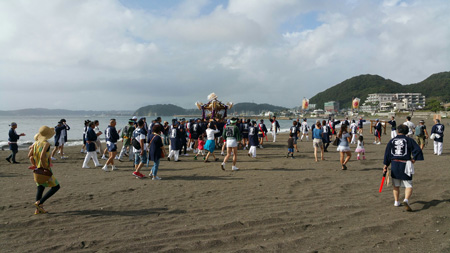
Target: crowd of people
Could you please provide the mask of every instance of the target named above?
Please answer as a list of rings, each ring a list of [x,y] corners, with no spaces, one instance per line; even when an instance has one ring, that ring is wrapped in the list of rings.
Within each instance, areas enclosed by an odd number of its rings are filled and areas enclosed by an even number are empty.
[[[276,143],[276,137],[280,130],[280,126],[275,116],[270,119],[270,126],[268,130],[263,120],[240,119],[236,118],[226,119],[217,118],[213,119],[173,119],[170,124],[159,117],[149,122],[144,118],[132,117],[122,129],[116,130],[116,119],[111,119],[104,133],[99,128],[99,121],[86,120],[83,136],[83,147],[80,151],[86,155],[81,168],[89,168],[88,161],[93,160],[95,167],[101,167],[104,172],[117,170],[115,160],[123,161],[124,157],[134,162],[133,176],[141,179],[145,177],[141,172],[144,165],[148,166],[151,160],[154,164],[149,175],[153,180],[159,180],[158,171],[161,159],[165,158],[169,161],[180,162],[180,156],[188,156],[188,151],[193,151],[195,160],[201,157],[206,164],[212,155],[214,162],[220,161],[214,152],[219,148],[224,158],[220,165],[222,170],[226,170],[226,164],[231,158],[232,162],[231,171],[237,171],[238,149],[248,150],[248,157],[257,158],[257,149],[263,149],[264,141],[268,141],[268,132],[272,133],[272,141]],[[386,123],[391,125],[391,139],[387,144],[384,156],[384,172],[391,165],[391,175],[393,179],[395,206],[403,205],[410,211],[409,200],[412,193],[412,174],[414,174],[413,163],[418,160],[423,160],[422,150],[428,138],[434,141],[434,155],[442,155],[445,126],[437,118],[429,134],[423,120],[419,121],[417,127],[408,116],[405,123],[397,125],[394,116]],[[298,141],[309,141],[309,131],[311,133],[315,162],[319,161],[318,154],[320,150],[320,160],[324,160],[324,152],[327,152],[331,142],[339,152],[341,170],[347,170],[347,164],[352,157],[350,144],[356,144],[357,160],[366,160],[364,134],[365,120],[361,116],[359,120],[349,120],[347,116],[343,121],[334,119],[318,120],[309,127],[306,119],[294,120],[289,130],[289,137],[287,143],[288,152],[286,157],[294,158],[295,152],[299,152]],[[35,143],[30,147],[29,156],[38,189],[35,205],[37,214],[46,212],[41,205],[61,187],[50,170],[57,151],[61,159],[67,159],[64,153],[64,145],[67,141],[67,133],[70,129],[65,119],[61,119],[54,128],[43,126],[35,136]],[[17,140],[26,134],[16,132],[17,124],[12,121],[9,133],[9,146],[12,154],[5,159],[12,163],[18,163],[15,158],[18,151]],[[373,128],[375,145],[381,145],[382,123],[377,119]],[[399,187],[406,188],[404,201],[399,203]],[[54,136],[55,147],[51,153],[48,140]],[[103,133],[107,146],[103,150],[100,138]],[[97,157],[99,153],[106,162],[103,166]],[[43,198],[44,187],[52,187]],[[119,155],[117,142],[122,141],[122,146]],[[47,180],[38,182],[37,177]],[[163,146],[168,146],[168,150]]]

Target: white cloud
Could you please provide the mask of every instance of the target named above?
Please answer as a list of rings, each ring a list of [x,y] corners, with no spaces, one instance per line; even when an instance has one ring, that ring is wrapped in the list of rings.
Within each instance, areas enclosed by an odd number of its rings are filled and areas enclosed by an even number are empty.
[[[192,108],[192,102],[205,98],[213,89],[221,98],[236,102],[248,101],[265,102],[287,106],[296,106],[303,97],[310,97],[331,86],[355,75],[372,73],[403,83],[418,82],[435,72],[448,71],[450,60],[450,4],[445,0],[375,1],[350,1],[338,4],[334,1],[307,1],[231,0],[225,5],[220,4],[204,13],[205,8],[217,3],[211,0],[183,1],[179,6],[167,6],[167,11],[159,13],[151,10],[129,9],[116,0],[40,1],[24,1],[6,0],[0,2],[0,106],[4,109],[30,107],[26,101],[32,101],[37,91],[42,90],[65,98],[61,100],[48,99],[43,106],[50,107],[58,106],[70,109],[93,109],[87,101],[98,101],[95,109],[117,108],[134,110],[139,106],[156,103],[173,103]],[[318,13],[317,27],[302,30],[303,24],[292,23],[311,11]],[[11,98],[20,93],[24,104],[13,104]]]

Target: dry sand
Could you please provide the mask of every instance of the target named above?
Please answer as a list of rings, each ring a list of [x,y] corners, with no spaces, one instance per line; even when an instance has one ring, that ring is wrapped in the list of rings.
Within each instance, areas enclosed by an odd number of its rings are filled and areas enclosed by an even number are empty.
[[[295,159],[285,159],[287,134],[279,135],[277,143],[268,142],[263,149],[257,149],[258,159],[247,158],[246,151],[239,151],[238,172],[232,172],[230,162],[226,171],[221,171],[219,162],[205,163],[193,160],[192,153],[177,163],[161,161],[159,175],[162,181],[153,181],[148,178],[140,180],[132,176],[132,162],[116,162],[120,171],[104,172],[99,168],[81,169],[84,154],[79,153],[80,147],[65,148],[69,160],[55,160],[53,170],[61,185],[61,190],[44,204],[49,214],[33,215],[36,187],[23,150],[19,152],[18,159],[22,164],[13,166],[5,161],[8,151],[1,152],[0,167],[0,182],[2,189],[0,211],[0,243],[2,252],[57,252],[68,251],[91,252],[379,252],[450,252],[450,131],[449,120],[444,120],[447,131],[442,157],[434,156],[432,142],[424,149],[425,161],[417,162],[414,180],[414,192],[410,201],[414,212],[406,212],[403,207],[394,207],[391,186],[385,186],[383,193],[378,192],[382,171],[382,159],[389,136],[383,135],[382,145],[372,145],[373,138],[365,128],[367,160],[358,162],[354,153],[346,171],[340,171],[339,153],[331,146],[325,155],[326,161],[314,162],[312,142],[299,142],[301,152],[295,154]],[[432,122],[427,120],[427,127],[431,130]]]

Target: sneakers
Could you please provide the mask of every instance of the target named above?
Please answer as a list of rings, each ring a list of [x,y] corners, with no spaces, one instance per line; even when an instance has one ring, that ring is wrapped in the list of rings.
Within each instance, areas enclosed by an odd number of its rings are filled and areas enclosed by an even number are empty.
[[[357,156],[357,160],[360,160],[360,156]]]
[[[112,169],[110,170],[114,171],[119,169],[116,167],[116,166],[112,165]]]
[[[103,155],[101,158],[103,160],[107,160],[106,156]]]
[[[66,156],[61,156],[61,159],[68,159],[70,157]]]
[[[232,171],[238,171],[240,169],[236,167],[237,166],[232,166]]]
[[[167,156],[167,160],[170,162],[171,161],[169,156],[168,158]]]
[[[102,167],[102,170],[106,172],[108,172],[108,168],[106,164],[105,166]]]
[[[394,201],[394,206],[396,207],[398,207],[402,204],[398,201]]]
[[[90,169],[90,167],[88,166],[82,166],[83,169]]]
[[[380,145],[381,143],[382,142],[377,142],[376,145]]]
[[[56,158],[52,157],[51,156],[51,160],[58,160]]]
[[[155,176],[151,179],[154,180],[161,180],[161,178],[157,176]]]
[[[139,172],[136,172],[136,171],[132,173],[135,177],[140,179],[144,178],[144,175]]]
[[[251,154],[250,153],[246,154],[249,156],[247,157],[251,157]]]
[[[7,160],[10,164],[11,162],[10,158],[6,158],[6,162]]]
[[[376,140],[375,142],[374,140],[373,144],[377,144]]]
[[[194,160],[197,160],[197,156],[196,157],[195,155]]]
[[[221,156],[225,156],[224,152],[221,152]]]
[[[225,163],[222,163],[221,165],[221,169],[224,170],[225,170]]]

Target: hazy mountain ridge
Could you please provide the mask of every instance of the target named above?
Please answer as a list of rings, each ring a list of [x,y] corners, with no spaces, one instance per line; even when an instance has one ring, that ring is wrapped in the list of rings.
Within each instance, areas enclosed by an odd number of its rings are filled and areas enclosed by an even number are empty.
[[[440,72],[432,75],[426,79],[418,83],[406,85],[402,85],[399,83],[382,77],[378,75],[368,75],[370,74],[356,76],[346,80],[336,85],[331,87],[324,91],[317,94],[310,99],[310,104],[316,104],[316,108],[323,108],[326,101],[338,101],[341,108],[350,108],[352,99],[356,97],[360,98],[362,104],[370,93],[396,93],[400,92],[407,93],[421,93],[426,96],[427,100],[432,99],[436,99],[444,101],[450,101],[450,72]]]
[[[98,111],[76,110],[56,109],[34,108],[29,108],[25,109],[6,111],[0,111],[0,116],[62,116],[60,117],[67,116],[90,116],[107,115],[116,116],[127,115],[131,115],[132,111]]]

